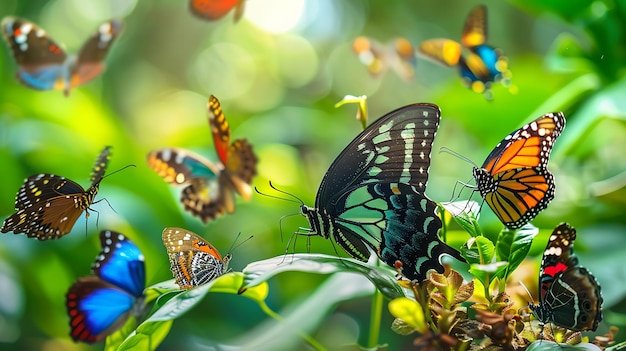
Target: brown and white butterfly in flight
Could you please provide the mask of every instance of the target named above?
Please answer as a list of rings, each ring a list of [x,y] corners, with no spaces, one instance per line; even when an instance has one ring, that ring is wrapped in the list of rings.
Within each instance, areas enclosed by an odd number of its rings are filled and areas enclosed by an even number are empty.
[[[148,165],[170,184],[184,186],[181,196],[181,201],[185,209],[193,215],[198,217],[205,223],[225,213],[233,213],[235,209],[235,192],[248,201],[252,194],[251,182],[256,173],[257,158],[254,153],[251,145],[244,139],[238,139],[231,142],[231,131],[222,111],[221,106],[217,98],[210,96],[208,104],[209,122],[211,129],[216,152],[221,162],[214,163],[203,157],[186,149],[173,147],[154,150],[148,154],[147,159]]]

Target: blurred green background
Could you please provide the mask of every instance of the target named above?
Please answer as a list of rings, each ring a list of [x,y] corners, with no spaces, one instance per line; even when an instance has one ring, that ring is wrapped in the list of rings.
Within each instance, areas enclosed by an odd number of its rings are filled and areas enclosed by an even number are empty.
[[[285,253],[286,241],[281,241],[279,221],[282,216],[299,213],[298,205],[254,194],[250,203],[238,200],[236,212],[205,225],[182,211],[178,201],[180,189],[168,186],[145,164],[145,155],[152,149],[168,146],[186,147],[217,161],[207,121],[206,104],[210,93],[219,98],[235,139],[245,137],[252,143],[260,161],[254,185],[269,193],[268,180],[313,206],[318,185],[331,161],[361,129],[354,117],[356,106],[333,107],[345,94],[367,95],[370,120],[410,102],[433,102],[442,108],[442,120],[433,151],[428,195],[437,202],[450,200],[456,180],[470,180],[472,165],[437,150],[444,145],[479,163],[506,134],[546,112],[564,111],[568,124],[553,151],[549,169],[555,174],[557,187],[555,201],[532,222],[542,229],[531,252],[537,263],[551,229],[564,220],[578,229],[576,249],[582,264],[592,271],[603,288],[605,317],[598,334],[606,332],[610,324],[626,328],[626,264],[626,215],[626,122],[626,1],[543,1],[537,0],[487,1],[489,42],[508,56],[516,94],[496,83],[492,102],[464,87],[456,71],[419,59],[414,81],[407,83],[391,72],[377,79],[370,77],[351,50],[351,40],[362,34],[383,42],[402,35],[417,46],[422,40],[441,36],[459,41],[465,17],[478,1],[248,0],[242,20],[234,25],[231,14],[213,23],[190,16],[187,0],[29,0],[0,1],[0,14],[24,17],[40,25],[71,53],[76,51],[101,22],[113,17],[124,19],[125,28],[106,59],[107,69],[99,78],[65,96],[60,92],[36,92],[23,87],[13,78],[17,67],[6,45],[0,54],[0,217],[5,218],[13,212],[15,195],[26,176],[44,172],[65,176],[87,187],[92,163],[104,145],[114,146],[109,172],[131,164],[137,165],[103,180],[94,208],[86,235],[84,215],[70,234],[57,241],[39,242],[23,235],[3,234],[0,238],[0,350],[71,350],[103,348],[74,343],[70,338],[63,296],[74,280],[88,273],[99,248],[97,232],[105,228],[123,232],[141,248],[146,258],[148,285],[171,278],[167,257],[159,235],[165,226],[180,226],[201,234],[225,254],[238,233],[255,238],[235,250],[231,267],[238,272],[248,263]],[[277,326],[248,299],[211,293],[193,312],[177,320],[160,350],[211,350],[215,344],[239,344]],[[309,331],[330,349],[367,339],[370,298],[353,298],[335,308],[319,309],[324,318]],[[298,308],[328,277],[321,275],[287,273],[270,280],[269,306],[282,314]],[[384,309],[382,341],[394,349],[411,344],[413,337],[401,337],[388,330],[392,319]],[[480,222],[494,235],[502,228],[486,205]],[[307,222],[302,216],[283,219],[283,239]],[[310,252],[336,253],[329,241],[312,237]],[[284,333],[284,349],[302,349],[302,339],[292,333]],[[299,238],[295,252],[307,252],[306,239]],[[453,238],[457,247],[468,238],[459,232]],[[363,284],[361,276],[354,275],[354,284]]]

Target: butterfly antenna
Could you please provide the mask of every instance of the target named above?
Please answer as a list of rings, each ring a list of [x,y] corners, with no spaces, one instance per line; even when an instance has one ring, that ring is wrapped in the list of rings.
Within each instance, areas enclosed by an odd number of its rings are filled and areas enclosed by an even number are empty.
[[[134,164],[129,164],[117,170],[116,170],[104,175],[98,182],[102,181],[105,178],[121,171],[126,169],[130,167],[136,167],[136,165]]]
[[[471,160],[465,156],[449,148],[444,146],[445,147],[440,147],[439,152],[440,153],[447,153],[452,155],[472,165],[477,168],[481,168],[478,165]]]
[[[241,232],[239,232],[236,237],[228,251],[228,253],[231,253],[240,246],[247,242],[249,240],[253,238],[253,235],[250,236],[241,242],[237,244],[237,242],[241,234]]]
[[[300,205],[304,205],[304,202],[298,197],[293,194],[277,188],[270,180],[269,183],[270,187],[278,192],[286,195],[296,200],[292,200],[278,197],[274,197],[277,198],[282,199],[288,201],[299,203]]]

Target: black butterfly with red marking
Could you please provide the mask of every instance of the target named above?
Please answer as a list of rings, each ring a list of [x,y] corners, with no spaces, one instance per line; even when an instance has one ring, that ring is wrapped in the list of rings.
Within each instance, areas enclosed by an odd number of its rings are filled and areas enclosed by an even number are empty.
[[[20,188],[16,197],[15,208],[16,212],[7,218],[0,229],[2,233],[12,232],[15,234],[24,233],[29,237],[34,237],[39,240],[57,239],[69,233],[79,217],[94,201],[108,164],[110,155],[110,147],[106,146],[102,151],[94,164],[90,179],[93,184],[86,190],[75,182],[64,177],[51,174],[39,174],[28,177]],[[90,212],[85,212],[87,218]]]
[[[67,96],[72,88],[86,83],[98,76],[105,68],[103,61],[109,49],[122,30],[122,21],[112,20],[105,22],[99,26],[97,32],[88,39],[77,54],[68,56],[62,48],[47,35],[45,31],[30,21],[13,17],[5,17],[2,22],[3,34],[13,52],[14,57],[19,67],[16,75],[18,80],[29,88],[40,90],[62,90]]]
[[[563,223],[556,227],[550,238],[543,256],[540,271],[539,281],[540,285],[539,298],[539,304],[533,304],[529,306],[536,318],[543,323],[552,323],[558,326],[572,330],[579,331],[590,330],[595,331],[602,319],[602,298],[599,284],[588,270],[579,265],[578,258],[574,255],[573,248],[576,237],[576,230],[567,223]]]

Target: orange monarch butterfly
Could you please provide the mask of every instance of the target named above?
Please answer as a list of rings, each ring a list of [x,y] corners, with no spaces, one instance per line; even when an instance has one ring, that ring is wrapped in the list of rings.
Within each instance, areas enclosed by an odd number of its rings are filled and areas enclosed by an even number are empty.
[[[561,112],[546,114],[506,136],[494,149],[489,155],[481,167],[474,167],[473,174],[476,181],[478,190],[483,198],[504,225],[510,229],[517,229],[523,226],[535,217],[544,209],[554,197],[555,188],[553,175],[547,169],[550,153],[554,143],[565,127],[565,118]]]

